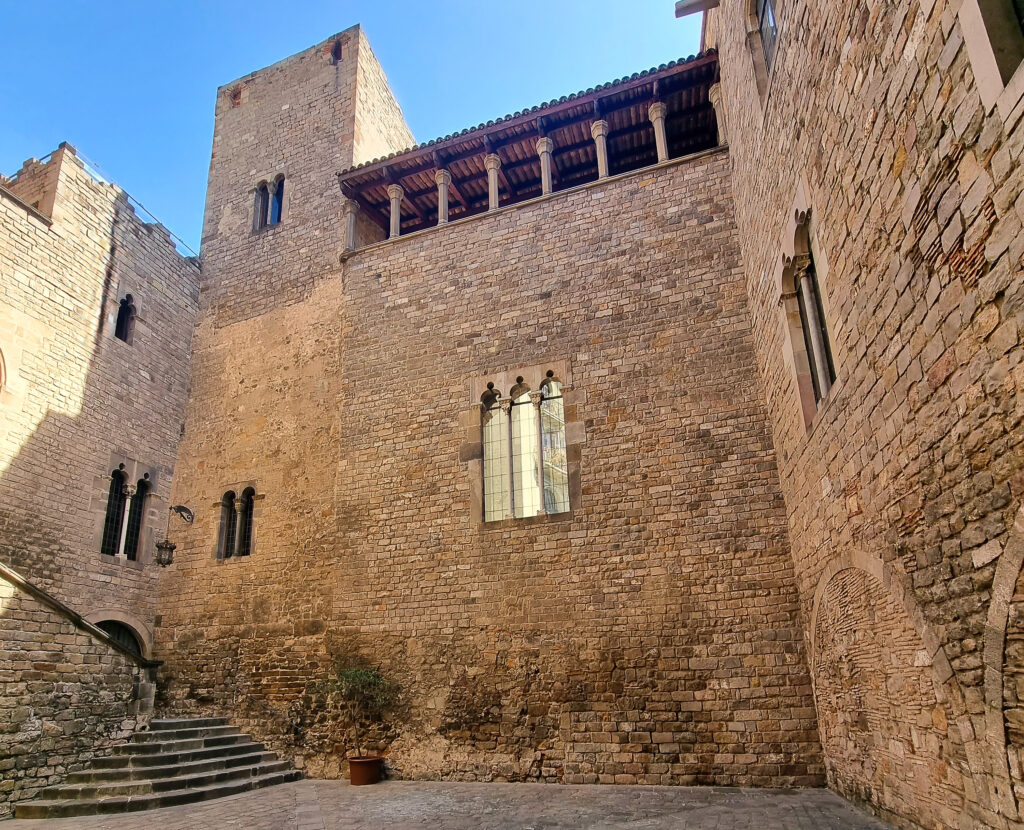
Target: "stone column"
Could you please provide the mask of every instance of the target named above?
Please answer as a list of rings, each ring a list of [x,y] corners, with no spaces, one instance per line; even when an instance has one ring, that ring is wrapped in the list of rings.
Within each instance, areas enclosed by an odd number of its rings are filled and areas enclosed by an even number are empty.
[[[438,169],[435,174],[435,181],[438,187],[438,225],[448,223],[448,200],[449,188],[452,178],[449,171],[442,169]]]
[[[355,200],[349,199],[345,199],[343,205],[343,214],[345,221],[345,251],[351,252],[355,250],[356,244],[356,225],[358,210],[358,204]]]
[[[831,383],[828,366],[827,356],[818,309],[813,281],[808,271],[804,270],[798,277],[806,317],[813,354],[814,371],[817,379],[820,395],[823,399],[829,394]]]
[[[663,162],[668,160],[668,153],[665,120],[667,109],[666,104],[659,102],[655,102],[650,105],[648,111],[649,117],[654,127],[656,143],[658,162]]]
[[[395,238],[400,235],[401,215],[401,205],[404,195],[404,190],[399,184],[393,184],[388,187],[388,195],[390,199],[390,229],[389,238]]]
[[[242,533],[244,501],[240,494],[235,500],[234,507],[236,512],[235,521],[234,547],[229,555],[234,556],[238,556],[240,552],[240,542]]]
[[[551,155],[553,148],[553,144],[552,140],[546,137],[542,137],[537,140],[536,148],[540,158],[540,162],[542,185],[542,194],[546,195],[552,192]]]
[[[599,178],[606,178],[608,175],[608,159],[606,138],[608,133],[608,123],[603,120],[593,121],[591,128],[591,134],[595,141]]]
[[[489,205],[488,209],[492,211],[498,208],[499,204],[498,172],[501,166],[501,161],[498,155],[492,153],[485,156],[484,163],[487,172],[488,186]]]
[[[543,421],[541,415],[541,406],[543,402],[543,393],[539,391],[532,391],[529,393],[531,402],[535,409],[535,414],[538,427],[538,450],[539,490],[540,488],[538,511],[537,515],[546,515],[544,480],[544,438]]]
[[[118,550],[116,555],[118,558],[125,559],[125,547],[132,500],[137,490],[137,485],[125,484],[122,492],[126,497],[120,534]]]
[[[716,82],[709,87],[709,98],[715,112],[718,134],[718,141],[719,145],[724,145],[728,143],[726,121],[720,83]]]

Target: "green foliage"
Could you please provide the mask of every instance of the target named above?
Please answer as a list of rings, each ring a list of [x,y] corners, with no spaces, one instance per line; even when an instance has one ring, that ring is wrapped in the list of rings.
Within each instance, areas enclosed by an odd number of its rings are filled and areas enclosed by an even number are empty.
[[[371,720],[379,718],[387,710],[398,702],[400,687],[396,682],[385,678],[376,668],[339,668],[334,671],[334,676],[317,684],[318,689],[330,695],[337,694],[350,716],[355,734],[357,754],[363,756],[360,737]]]

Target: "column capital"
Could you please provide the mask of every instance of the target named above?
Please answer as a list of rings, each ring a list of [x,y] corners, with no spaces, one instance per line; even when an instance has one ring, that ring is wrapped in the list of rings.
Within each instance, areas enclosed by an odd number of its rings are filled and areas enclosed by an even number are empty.
[[[665,118],[667,113],[667,106],[662,102],[654,102],[649,106],[648,111],[649,119],[652,121],[660,120]]]
[[[393,184],[388,187],[387,192],[389,197],[392,201],[397,200],[402,200],[404,196],[404,190],[400,184]]]
[[[485,169],[489,171],[492,170],[498,170],[501,166],[501,159],[497,154],[491,153],[486,155],[484,161]]]
[[[597,120],[591,123],[591,134],[594,139],[607,136],[608,132],[608,123],[604,120]]]
[[[529,396],[532,404],[539,409],[543,401],[543,392],[537,390],[529,392]]]
[[[510,415],[511,412],[512,402],[511,398],[505,398],[503,399],[499,399],[498,403],[503,412],[507,415]]]
[[[435,173],[435,182],[440,186],[447,186],[451,184],[452,178],[451,173],[445,169],[438,169]]]
[[[713,106],[717,107],[721,100],[721,85],[719,81],[714,83],[709,86],[709,99]]]
[[[132,498],[136,494],[137,490],[137,485],[133,484],[124,484],[122,490],[122,494]]]
[[[342,204],[342,212],[346,215],[357,213],[359,209],[359,204],[355,200],[348,198],[344,198]]]
[[[553,142],[550,138],[542,137],[537,140],[536,147],[538,154],[542,155],[551,153],[553,149]]]

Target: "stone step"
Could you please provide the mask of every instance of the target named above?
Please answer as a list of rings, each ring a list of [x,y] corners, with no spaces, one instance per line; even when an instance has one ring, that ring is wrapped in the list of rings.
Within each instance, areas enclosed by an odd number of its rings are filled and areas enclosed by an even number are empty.
[[[179,752],[198,749],[228,746],[252,740],[248,735],[238,733],[230,735],[192,738],[178,740],[161,741],[150,743],[129,743],[113,747],[113,754],[125,755],[132,754],[157,754]]]
[[[212,799],[300,779],[302,773],[297,770],[287,770],[195,788],[170,790],[165,792],[118,796],[103,798],[35,800],[18,803],[15,807],[15,818],[55,818],[137,811],[197,802]]]
[[[162,765],[140,766],[128,766],[109,768],[97,768],[70,773],[65,781],[69,784],[83,784],[103,782],[131,781],[166,778],[207,772],[243,766],[250,766],[278,761],[278,756],[274,752],[259,751],[249,753],[223,757],[214,757],[207,760],[177,761]]]
[[[222,746],[199,748],[176,752],[137,754],[122,753],[93,759],[91,766],[98,769],[118,769],[160,766],[204,760],[227,758],[264,751],[266,747],[261,743],[256,743],[251,741]],[[127,745],[130,750],[133,745]]]
[[[286,761],[275,760],[268,763],[261,763],[254,766],[241,766],[168,778],[146,778],[141,780],[60,785],[43,789],[39,796],[44,800],[100,800],[114,797],[143,795],[204,788],[242,779],[255,778],[288,771],[290,764]]]
[[[134,732],[129,740],[133,743],[154,743],[197,738],[202,737],[212,737],[241,734],[236,728],[229,725],[213,725],[188,728],[168,729],[154,731]]]
[[[151,721],[149,727],[150,731],[158,731],[228,725],[228,718],[219,718],[211,717],[209,718],[189,718],[155,719]]]

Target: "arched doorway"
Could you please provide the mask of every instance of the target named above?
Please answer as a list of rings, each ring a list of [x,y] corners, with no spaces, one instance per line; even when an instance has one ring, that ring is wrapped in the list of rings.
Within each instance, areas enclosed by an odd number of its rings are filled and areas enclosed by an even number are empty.
[[[143,654],[141,644],[138,636],[132,628],[124,623],[116,620],[103,620],[96,623],[97,627],[106,633],[120,645],[124,648],[141,657]]]

